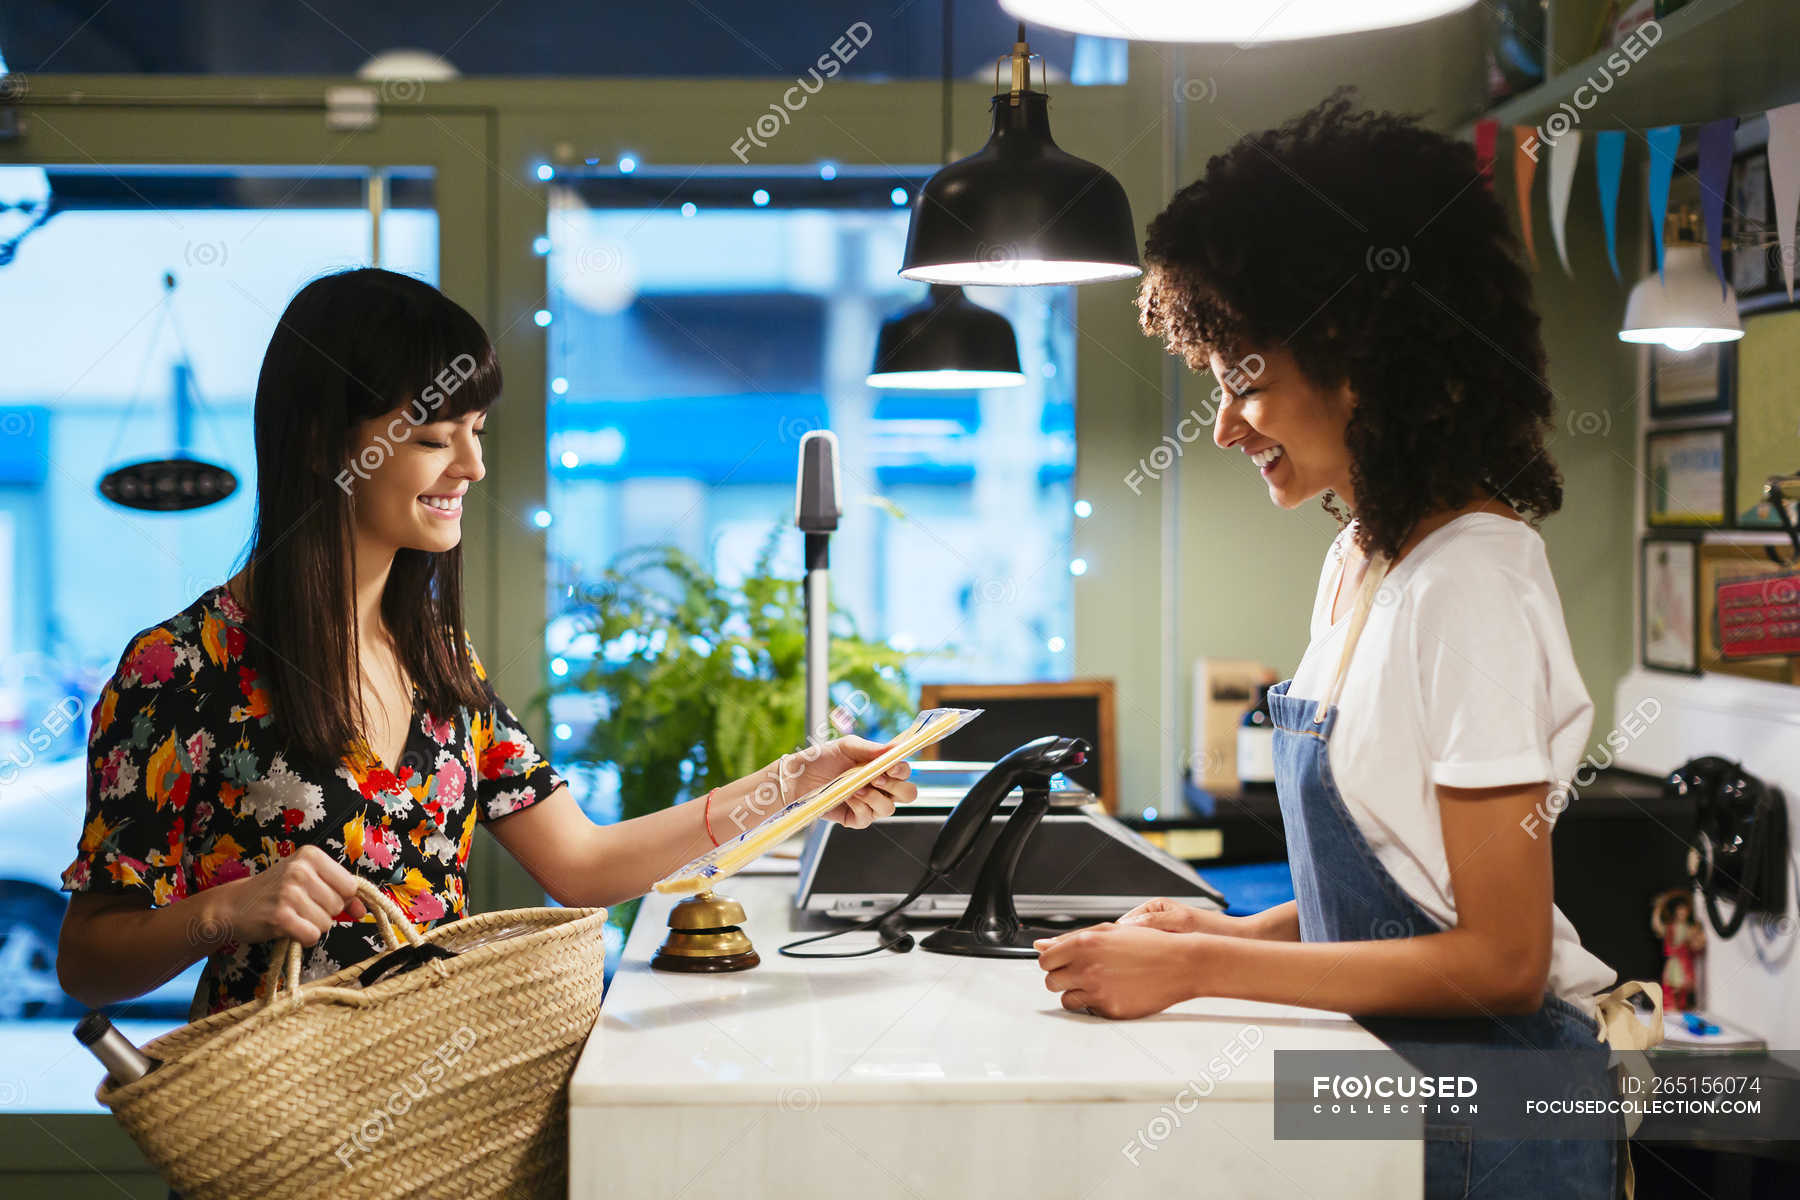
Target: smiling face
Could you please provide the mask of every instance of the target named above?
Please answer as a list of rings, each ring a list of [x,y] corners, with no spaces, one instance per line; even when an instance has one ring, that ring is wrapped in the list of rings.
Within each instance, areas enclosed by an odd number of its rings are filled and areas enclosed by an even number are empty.
[[[487,419],[485,410],[422,425],[411,425],[405,407],[357,425],[354,444],[360,447],[389,447],[377,468],[356,481],[352,495],[357,536],[384,546],[442,552],[453,548],[461,541],[461,518],[468,489],[485,475],[480,441]]]
[[[1276,350],[1247,355],[1239,364],[1227,361],[1214,351],[1209,363],[1222,388],[1222,396],[1214,427],[1214,441],[1218,447],[1242,451],[1260,472],[1275,505],[1291,510],[1330,488],[1349,506],[1355,504],[1350,491],[1351,458],[1344,438],[1354,401],[1347,384],[1328,390],[1317,387],[1305,377],[1291,355]]]

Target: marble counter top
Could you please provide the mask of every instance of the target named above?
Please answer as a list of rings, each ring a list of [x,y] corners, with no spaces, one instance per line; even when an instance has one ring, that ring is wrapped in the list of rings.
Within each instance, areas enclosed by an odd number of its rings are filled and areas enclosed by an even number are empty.
[[[774,1173],[766,1194],[787,1200],[810,1195],[962,1195],[990,1186],[1009,1194],[1105,1196],[1156,1195],[1195,1178],[1243,1180],[1246,1195],[1398,1197],[1419,1192],[1419,1142],[1272,1141],[1273,1051],[1375,1049],[1379,1042],[1344,1014],[1247,1002],[1195,999],[1148,1018],[1120,1021],[1064,1011],[1034,960],[977,959],[914,951],[838,960],[790,960],[776,949],[797,937],[791,875],[735,876],[718,890],[743,904],[761,965],[738,973],[683,975],[649,968],[675,898],[653,893],[644,899],[601,1014],[575,1070],[570,1089],[571,1196],[675,1196],[703,1178],[753,1196],[758,1171]],[[873,930],[807,948],[849,951],[876,944]]]

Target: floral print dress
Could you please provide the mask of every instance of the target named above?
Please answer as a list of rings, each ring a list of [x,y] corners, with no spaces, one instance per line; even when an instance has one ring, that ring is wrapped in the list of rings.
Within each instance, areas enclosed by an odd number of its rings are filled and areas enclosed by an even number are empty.
[[[465,914],[465,872],[475,825],[521,810],[551,794],[563,782],[489,684],[471,642],[468,651],[489,699],[488,708],[441,717],[425,712],[416,686],[411,723],[400,762],[391,770],[365,744],[335,764],[309,761],[286,743],[270,711],[269,694],[245,656],[247,613],[221,584],[164,622],[135,635],[93,708],[89,735],[86,816],[75,861],[61,875],[64,890],[138,894],[159,907],[262,870],[310,843],[385,890],[421,929]],[[195,1019],[257,997],[276,944],[226,941],[207,961],[189,1016]],[[385,948],[373,916],[338,923],[303,957],[303,978],[316,978],[362,960]]]

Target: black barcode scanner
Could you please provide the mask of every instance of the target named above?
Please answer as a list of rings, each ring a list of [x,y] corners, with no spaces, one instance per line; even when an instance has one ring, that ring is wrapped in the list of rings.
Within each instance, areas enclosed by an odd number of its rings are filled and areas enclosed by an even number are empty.
[[[971,851],[978,835],[1015,785],[1022,789],[1021,799],[983,863],[965,913],[954,923],[927,936],[919,945],[932,952],[979,957],[1036,957],[1035,940],[1056,935],[1061,930],[1024,926],[1017,914],[1013,899],[1013,876],[1024,845],[1049,807],[1050,776],[1085,763],[1092,748],[1084,739],[1046,735],[1009,752],[964,796],[936,840],[929,862],[930,870],[943,874],[953,869]]]
[[[933,845],[928,865],[935,874],[944,875],[961,863],[996,810],[1015,786],[1048,791],[1050,776],[1084,764],[1092,747],[1080,738],[1045,736],[1020,746],[1003,757],[969,790],[948,818]]]
[[[958,802],[934,842],[924,874],[909,895],[883,913],[851,927],[780,946],[779,953],[793,957],[856,957],[889,949],[905,953],[915,942],[905,931],[903,910],[935,881],[946,877],[967,857],[994,814],[1015,786],[1023,788],[1022,799],[987,855],[963,916],[951,926],[935,931],[918,944],[935,952],[990,957],[1035,957],[1034,941],[1063,931],[1025,927],[1019,920],[1013,902],[1012,878],[1023,846],[1049,807],[1051,776],[1085,764],[1092,747],[1080,738],[1051,735],[1030,741],[1005,755]],[[883,939],[875,948],[851,952],[794,953],[791,947],[874,927]]]

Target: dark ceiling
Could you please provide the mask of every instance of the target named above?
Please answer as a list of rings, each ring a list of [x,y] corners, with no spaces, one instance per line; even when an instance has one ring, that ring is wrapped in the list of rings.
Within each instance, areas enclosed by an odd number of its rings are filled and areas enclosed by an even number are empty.
[[[796,76],[814,64],[856,21],[867,23],[866,44],[844,70],[861,79],[937,77],[941,68],[942,0],[878,0],[874,4],[827,0],[666,0],[650,3],[571,3],[565,0],[81,0],[7,0],[0,8],[0,53],[14,73],[270,74],[352,74],[375,53],[402,48],[424,49],[449,59],[465,75],[582,76]],[[955,75],[974,76],[1010,48],[1014,26],[994,0],[962,0],[955,9]],[[1069,73],[1073,37],[1030,30],[1032,45],[1064,77]]]

